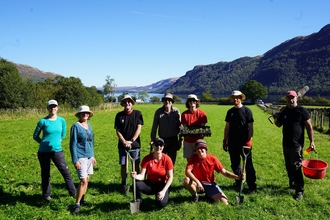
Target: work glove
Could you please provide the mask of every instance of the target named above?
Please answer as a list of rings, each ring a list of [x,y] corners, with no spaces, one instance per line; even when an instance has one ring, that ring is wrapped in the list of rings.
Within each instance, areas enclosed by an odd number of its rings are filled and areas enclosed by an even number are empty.
[[[227,139],[223,139],[223,149],[226,153],[228,150],[228,148]]]
[[[251,148],[252,146],[252,139],[248,140],[245,144],[245,146],[247,146]]]

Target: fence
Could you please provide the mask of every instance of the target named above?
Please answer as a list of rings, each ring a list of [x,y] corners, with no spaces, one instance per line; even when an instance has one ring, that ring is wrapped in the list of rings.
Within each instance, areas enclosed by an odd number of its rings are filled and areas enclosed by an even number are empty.
[[[0,109],[0,120],[7,120],[20,118],[39,117],[43,117],[47,115],[48,115],[48,111],[46,108],[42,109],[23,108],[19,108],[17,109]],[[90,107],[91,111],[95,112],[102,111],[110,111],[114,109],[118,109],[120,107],[119,103],[105,103],[95,107]],[[70,108],[59,106],[59,114],[64,116],[69,115],[73,115],[77,110],[77,108]]]
[[[311,118],[314,129],[324,132],[330,133],[330,108],[307,108],[311,115]],[[281,105],[267,105],[269,104],[261,105],[259,104],[258,106],[266,112],[272,115],[275,113],[280,111],[285,106]]]

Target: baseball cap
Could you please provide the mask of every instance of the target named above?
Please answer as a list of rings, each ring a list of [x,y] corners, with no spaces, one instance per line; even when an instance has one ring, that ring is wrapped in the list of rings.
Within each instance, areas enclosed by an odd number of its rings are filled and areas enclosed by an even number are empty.
[[[291,96],[297,97],[298,96],[296,92],[292,90],[290,91],[289,91],[286,93],[286,97]]]
[[[157,142],[161,142],[163,146],[164,143],[164,140],[161,138],[155,138],[153,142],[155,145]]]
[[[49,100],[47,104],[47,107],[51,105],[55,105],[58,106],[58,102],[55,100]]]
[[[190,94],[189,96],[188,94],[187,100],[192,99],[196,100],[197,102],[199,100],[196,95],[192,94]]]

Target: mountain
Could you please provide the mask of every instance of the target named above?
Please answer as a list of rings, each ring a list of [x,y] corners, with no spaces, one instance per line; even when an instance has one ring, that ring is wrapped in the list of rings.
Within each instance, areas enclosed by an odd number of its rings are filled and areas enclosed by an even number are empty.
[[[243,57],[230,62],[219,62],[215,64],[195,66],[192,70],[186,72],[186,74],[180,78],[170,87],[162,92],[170,92],[180,94],[194,93],[199,94],[208,90],[213,94],[230,94],[232,90],[239,89],[245,83],[250,80],[255,80],[267,87],[269,94],[276,95],[283,94],[288,90],[301,88],[306,85],[310,86],[309,94],[318,95],[330,95],[330,23],[319,31],[308,36],[300,36],[284,42],[268,51],[261,56],[251,57]]]
[[[32,67],[28,65],[22,64],[17,64],[12,62],[16,67],[18,70],[20,74],[24,79],[31,78],[35,81],[33,82],[39,82],[45,80],[46,78],[50,78],[53,79],[57,76],[59,76],[59,74],[57,74],[50,72],[45,72],[36,68]]]
[[[306,36],[299,36],[286,41],[269,50],[262,55],[253,57],[242,57],[229,62],[219,62],[214,64],[204,65],[197,65],[191,70],[187,71],[185,75],[179,78],[178,77],[161,80],[150,85],[137,87],[136,86],[118,87],[115,88],[116,92],[138,92],[142,91],[160,93],[164,93],[169,92],[177,94],[186,94],[191,93],[200,94],[209,90],[212,94],[229,95],[233,90],[240,89],[248,80],[256,80],[265,86],[268,90],[269,95],[282,95],[288,90],[297,90],[307,85],[310,87],[308,94],[313,95],[330,95],[330,23],[322,28],[319,32]],[[15,64],[23,78],[31,77],[37,82],[49,78],[55,78],[58,74],[42,71],[27,65]]]
[[[115,88],[115,92],[121,93],[122,92],[138,92],[145,91],[149,93],[160,93],[168,88],[174,84],[179,78],[180,77],[174,77],[172,78],[164,79],[150,85],[137,87],[136,86],[118,87]]]

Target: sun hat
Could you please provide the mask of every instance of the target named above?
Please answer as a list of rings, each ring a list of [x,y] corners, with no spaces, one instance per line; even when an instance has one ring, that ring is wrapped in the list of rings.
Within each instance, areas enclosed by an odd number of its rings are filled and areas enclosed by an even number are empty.
[[[88,112],[90,114],[89,117],[90,119],[93,115],[93,112],[91,111],[90,110],[89,106],[83,105],[79,107],[78,110],[78,112],[74,115],[77,117],[79,117],[79,114],[83,112]]]
[[[157,142],[161,142],[163,146],[164,144],[164,140],[161,138],[155,138],[153,142],[155,145]]]
[[[298,96],[296,92],[292,90],[290,91],[289,91],[286,93],[286,97],[291,96],[297,97]]]
[[[131,100],[133,105],[135,104],[135,102],[130,95],[126,94],[122,99],[120,103],[120,105],[124,107],[124,102],[126,99],[130,99]]]
[[[201,139],[198,139],[195,143],[195,150],[197,150],[199,148],[206,148],[204,149],[208,150],[208,147],[205,141],[206,140]]]
[[[174,102],[173,95],[170,93],[165,94],[162,98],[162,103],[164,100],[165,99],[170,99],[173,104]]]
[[[197,100],[195,101],[199,101],[199,100],[196,95],[192,94],[189,94],[187,98],[187,100],[192,99]]]
[[[244,94],[240,91],[238,90],[234,90],[230,96],[231,100],[234,96],[240,96],[243,98],[240,100],[245,100],[246,98]]]
[[[55,100],[49,100],[47,103],[47,107],[51,105],[55,105],[58,106],[58,102]]]

